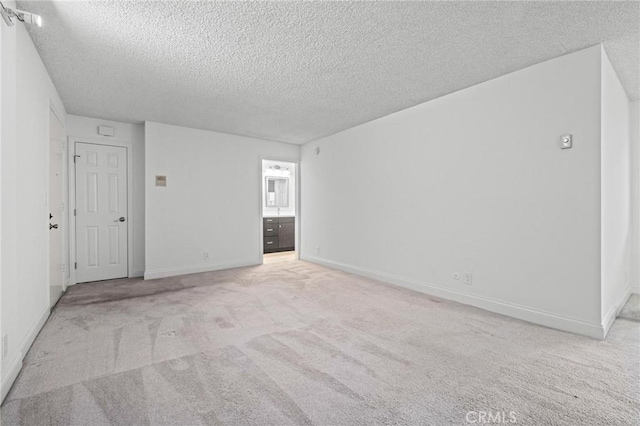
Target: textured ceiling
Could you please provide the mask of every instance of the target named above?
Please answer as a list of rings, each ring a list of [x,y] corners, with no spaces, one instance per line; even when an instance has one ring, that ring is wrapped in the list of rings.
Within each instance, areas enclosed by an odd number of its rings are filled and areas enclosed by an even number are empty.
[[[95,2],[22,2],[20,7],[43,15],[44,28],[29,30],[69,113],[128,122],[147,120],[295,143],[304,143],[554,57],[604,42],[608,53],[631,99],[639,99],[639,48],[640,2],[269,2],[176,2],[107,1]]]

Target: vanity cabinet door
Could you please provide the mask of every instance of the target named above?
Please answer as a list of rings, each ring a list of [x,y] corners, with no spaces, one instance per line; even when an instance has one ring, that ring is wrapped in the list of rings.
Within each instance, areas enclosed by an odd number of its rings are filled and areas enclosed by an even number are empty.
[[[294,248],[295,242],[295,224],[292,220],[292,222],[279,223],[279,233],[278,237],[279,243],[279,248]]]

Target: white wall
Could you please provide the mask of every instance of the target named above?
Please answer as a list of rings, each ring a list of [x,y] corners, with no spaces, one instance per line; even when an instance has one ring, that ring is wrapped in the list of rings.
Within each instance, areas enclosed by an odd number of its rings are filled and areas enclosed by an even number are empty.
[[[287,216],[295,216],[296,196],[297,191],[296,180],[296,165],[292,163],[287,163],[272,161],[264,161],[263,166],[262,191],[263,197],[263,216]],[[285,208],[270,207],[266,205],[265,195],[266,177],[270,176],[281,177],[283,175],[270,171],[269,167],[277,165],[288,168],[290,170],[289,181],[289,206]]]
[[[629,283],[630,261],[630,193],[630,140],[629,129],[630,125],[629,100],[603,48],[602,50],[602,80],[601,155],[602,219],[601,232],[602,257],[601,278],[602,286],[601,315],[607,331],[630,293]]]
[[[600,45],[557,58],[379,119],[308,144],[302,147],[302,258],[337,267],[553,327],[599,337],[603,336],[600,307]],[[574,149],[560,150],[560,136],[569,133],[574,136]],[[451,278],[454,272],[473,272],[473,285]],[[314,148],[320,147],[319,155],[314,155]]]
[[[1,185],[2,203],[2,260],[1,335],[9,334],[8,355],[2,359],[2,398],[6,395],[21,366],[23,357],[49,314],[48,209],[46,200],[48,195],[49,141],[49,112],[52,107],[64,121],[66,115],[64,107],[30,38],[22,23],[9,28],[3,22],[0,26],[1,41],[2,107],[2,141],[1,145],[2,171]],[[11,3],[4,2],[6,7],[14,7]]]
[[[262,181],[261,158],[298,162],[300,150],[299,146],[213,132],[148,122],[145,126],[146,172],[146,265],[145,278],[153,278],[260,263],[260,231],[261,223],[260,210]],[[167,187],[155,187],[155,175],[167,175]],[[204,251],[209,251],[211,260],[204,260]]]
[[[145,195],[144,178],[145,157],[144,136],[144,124],[132,124],[79,116],[68,114],[67,119],[68,133],[70,137],[88,142],[107,144],[114,141],[125,142],[130,142],[132,146],[131,158],[133,173],[132,181],[133,191],[133,268],[134,276],[143,276],[145,268],[145,239],[144,234],[145,206],[144,199]],[[115,131],[115,137],[98,136],[97,128],[101,125],[113,127]]]
[[[640,294],[640,191],[640,101],[635,101],[630,103],[630,152],[631,160],[630,175],[631,183],[630,187],[631,191],[631,264],[630,280],[632,292]]]

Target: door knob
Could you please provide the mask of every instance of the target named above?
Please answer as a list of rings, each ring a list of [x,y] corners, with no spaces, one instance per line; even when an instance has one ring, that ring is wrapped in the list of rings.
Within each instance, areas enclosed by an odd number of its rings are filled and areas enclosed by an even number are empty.
[[[125,218],[124,217],[120,217],[120,218],[114,221],[115,222],[125,222]]]
[[[58,224],[50,224],[50,229],[58,229]]]

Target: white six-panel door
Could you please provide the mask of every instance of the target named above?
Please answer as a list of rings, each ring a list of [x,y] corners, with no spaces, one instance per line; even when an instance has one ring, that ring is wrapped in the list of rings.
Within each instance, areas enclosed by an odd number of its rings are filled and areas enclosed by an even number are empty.
[[[127,277],[128,271],[127,180],[127,148],[121,147],[80,143],[76,143],[75,150],[76,184],[76,217],[77,283]]]

